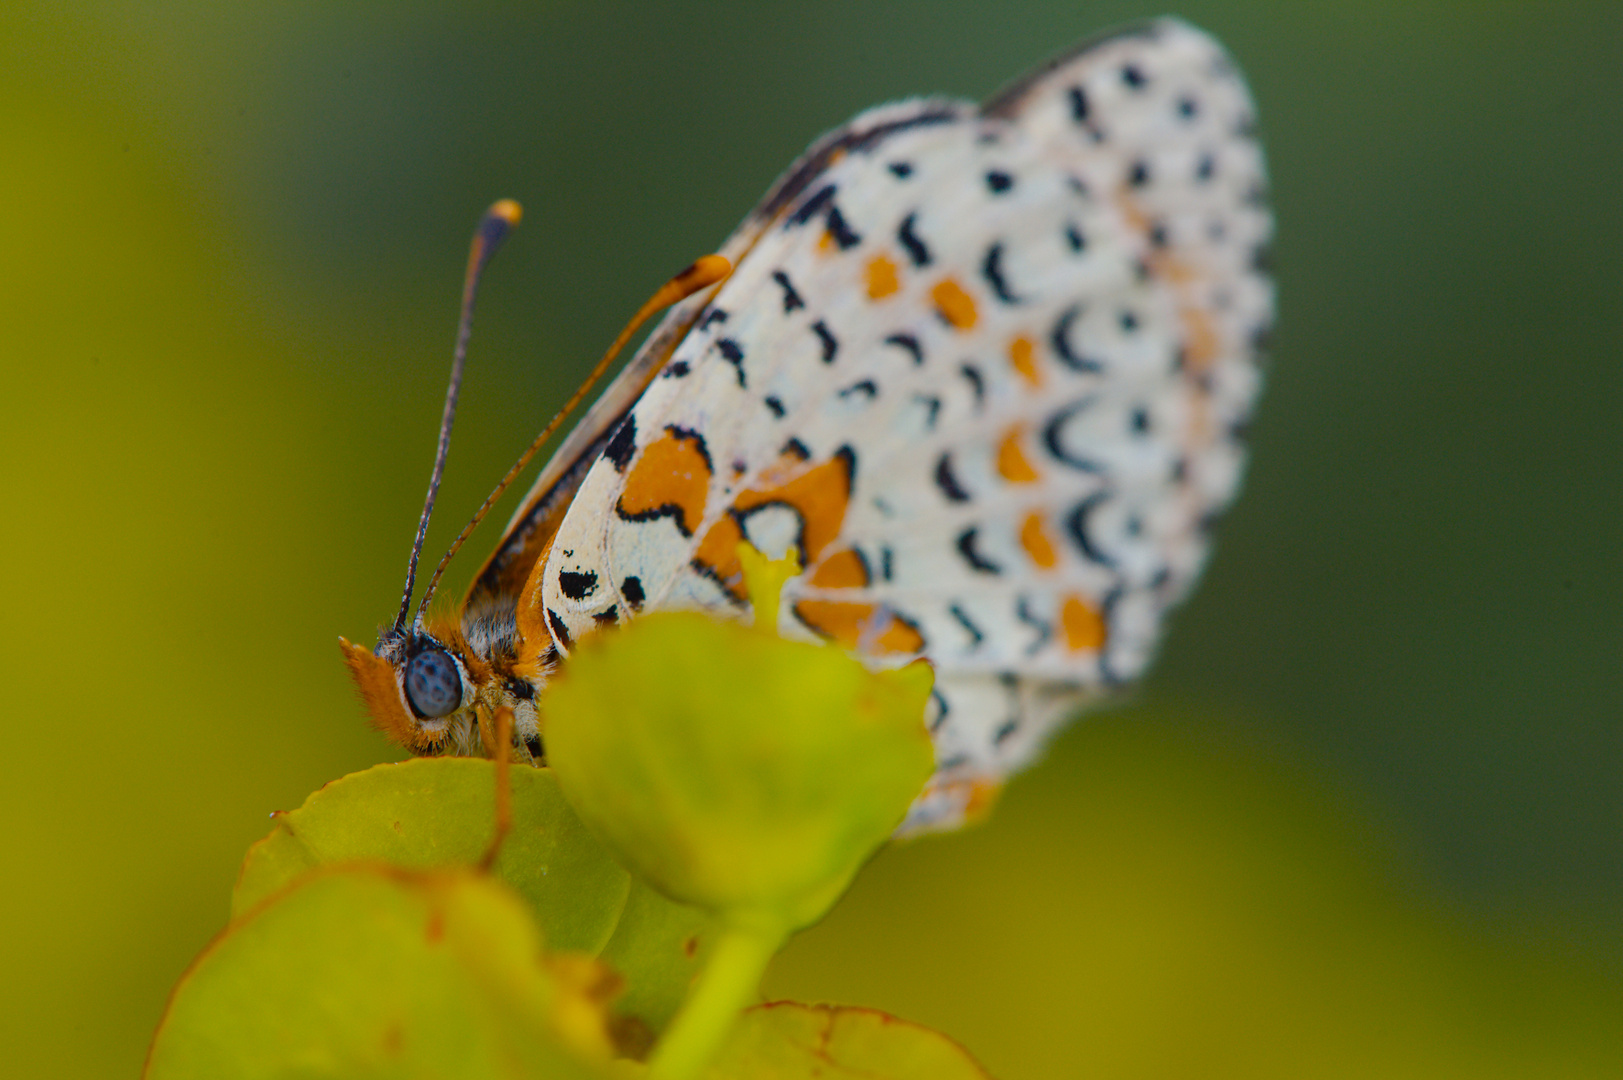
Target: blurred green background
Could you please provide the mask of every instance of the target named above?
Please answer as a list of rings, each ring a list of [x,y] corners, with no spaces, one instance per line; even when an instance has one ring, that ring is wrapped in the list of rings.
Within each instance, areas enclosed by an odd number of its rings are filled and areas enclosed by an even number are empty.
[[[1281,320],[1248,483],[1197,599],[1179,616],[1155,674],[1129,704],[1074,727],[983,828],[884,852],[827,922],[795,940],[768,977],[769,993],[875,1005],[953,1033],[1002,1077],[1618,1075],[1623,1069],[1623,439],[1623,135],[1623,5],[1595,3],[1280,3],[1183,3],[1179,12],[1222,36],[1251,76],[1276,183]],[[223,922],[233,874],[247,844],[320,783],[395,754],[366,727],[337,657],[336,635],[365,639],[392,611],[431,455],[468,232],[492,198],[518,197],[529,215],[490,275],[430,557],[439,551],[625,318],[667,274],[714,246],[809,139],[870,103],[924,91],[978,97],[1072,41],[1159,3],[81,3],[13,1],[0,7],[0,554],[10,612],[0,633],[8,753],[0,786],[5,884],[0,896],[0,1059],[8,1076],[131,1076],[171,983]]]

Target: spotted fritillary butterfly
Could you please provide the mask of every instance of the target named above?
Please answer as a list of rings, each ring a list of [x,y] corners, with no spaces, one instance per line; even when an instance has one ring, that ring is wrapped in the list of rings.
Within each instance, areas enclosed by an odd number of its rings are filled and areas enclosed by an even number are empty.
[[[1252,104],[1240,73],[1216,41],[1184,23],[1164,19],[1095,38],[978,105],[934,97],[875,107],[815,142],[719,250],[736,267],[725,283],[678,303],[552,457],[475,581],[459,616],[387,631],[376,653],[346,645],[346,655],[380,726],[418,753],[482,754],[477,711],[510,707],[517,755],[543,759],[535,700],[557,662],[594,630],[658,608],[742,614],[747,601],[736,549],[744,539],[774,558],[793,548],[806,571],[784,588],[778,628],[786,636],[833,641],[882,666],[928,657],[938,674],[928,717],[939,768],[903,830],[951,827],[973,811],[1073,713],[1146,669],[1169,610],[1191,590],[1206,556],[1211,525],[1236,492],[1245,454],[1239,437],[1259,388],[1258,350],[1272,318],[1273,289],[1261,262],[1272,229]]]

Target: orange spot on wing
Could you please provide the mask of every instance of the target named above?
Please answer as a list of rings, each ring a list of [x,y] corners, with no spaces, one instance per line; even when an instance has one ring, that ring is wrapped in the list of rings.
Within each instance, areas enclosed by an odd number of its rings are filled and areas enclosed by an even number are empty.
[[[819,564],[809,578],[809,585],[820,588],[862,588],[870,584],[871,580],[866,564],[855,550],[847,548],[832,553]]]
[[[740,602],[747,600],[737,548],[743,537],[736,519],[729,515],[724,515],[709,528],[695,549],[692,561],[694,567],[710,574]]]
[[[1196,307],[1184,307],[1179,312],[1187,338],[1184,357],[1189,369],[1197,373],[1207,370],[1219,354],[1219,338],[1208,312]]]
[[[881,253],[873,257],[866,265],[866,281],[867,293],[870,299],[878,300],[896,293],[900,288],[897,263]]]
[[[795,510],[801,521],[801,545],[806,565],[818,562],[824,549],[839,536],[850,496],[852,460],[847,450],[819,464],[810,466],[795,456],[787,453],[776,467],[762,474],[761,482],[737,495],[729,513],[712,525],[695,550],[693,561],[695,567],[710,574],[741,602],[746,598],[736,549],[743,536],[734,515],[768,504],[780,504]]]
[[[1005,434],[998,447],[996,459],[997,471],[1005,479],[1012,483],[1022,484],[1035,482],[1041,478],[1026,456],[1021,445],[1024,432],[1022,425],[1014,425]]]
[[[817,246],[819,251],[825,253],[833,249],[834,243],[834,239],[832,233],[825,230],[819,239]]]
[[[1061,606],[1060,619],[1067,648],[1073,652],[1088,651],[1098,651],[1106,643],[1107,627],[1100,613],[1076,595],[1069,595],[1064,598]]]
[[[984,778],[977,778],[969,782],[969,792],[964,804],[964,815],[966,822],[971,822],[984,818],[994,806],[1003,786],[998,781]]]
[[[786,478],[773,486],[752,488],[740,493],[734,501],[734,507],[741,512],[770,503],[786,504],[798,512],[803,522],[802,544],[806,563],[818,561],[824,548],[839,535],[850,496],[852,463],[848,452],[843,452],[818,465],[789,470]],[[763,481],[784,473],[763,475]]]
[[[1028,514],[1023,521],[1019,536],[1020,543],[1034,564],[1043,569],[1050,569],[1057,565],[1058,561],[1057,551],[1047,532],[1043,517],[1040,513],[1033,512]]]
[[[960,330],[972,329],[978,321],[978,314],[973,300],[965,290],[953,279],[947,277],[931,289],[931,296],[941,316],[951,325]]]
[[[1010,361],[1013,368],[1029,386],[1035,389],[1041,386],[1042,378],[1035,359],[1035,344],[1031,339],[1024,336],[1018,336],[1011,341],[1009,348]]]
[[[925,646],[922,634],[911,622],[874,604],[813,600],[801,600],[794,605],[794,612],[799,619],[812,629],[847,649],[855,650],[862,648],[876,654],[909,654],[919,652]]]
[[[660,438],[648,444],[627,476],[616,508],[623,517],[639,520],[668,515],[674,516],[683,536],[691,536],[703,519],[711,476],[711,468],[698,435],[668,429]]]
[[[1220,350],[1220,340],[1208,312],[1196,304],[1182,303],[1178,313],[1185,333],[1184,358],[1190,370],[1196,373],[1206,370],[1217,357]],[[1162,250],[1147,253],[1146,263],[1152,275],[1170,283],[1182,299],[1188,299],[1188,287],[1202,277],[1198,268]],[[1124,188],[1116,198],[1130,229],[1146,236],[1152,226],[1150,218]]]

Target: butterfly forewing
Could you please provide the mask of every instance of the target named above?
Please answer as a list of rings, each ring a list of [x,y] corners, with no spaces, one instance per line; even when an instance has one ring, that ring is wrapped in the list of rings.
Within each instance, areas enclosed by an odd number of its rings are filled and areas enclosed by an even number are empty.
[[[1140,674],[1154,650],[1166,611],[1189,590],[1206,555],[1209,526],[1235,492],[1244,458],[1237,434],[1257,392],[1256,347],[1271,318],[1272,293],[1257,256],[1271,229],[1249,95],[1235,69],[1212,39],[1178,22],[1161,21],[1090,44],[985,106],[923,100],[872,110],[820,142],[758,211],[734,274],[697,317],[589,469],[552,545],[541,590],[548,623],[561,650],[596,627],[654,607],[743,611],[736,545],[743,538],[774,557],[794,546],[807,568],[784,592],[782,631],[836,641],[882,664],[928,656],[939,672],[931,718],[941,770],[909,826],[949,825],[1038,749],[1044,735],[1088,696]]]

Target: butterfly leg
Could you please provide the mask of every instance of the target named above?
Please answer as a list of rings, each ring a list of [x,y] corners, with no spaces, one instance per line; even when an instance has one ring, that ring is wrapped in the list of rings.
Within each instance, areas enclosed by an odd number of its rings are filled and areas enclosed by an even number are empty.
[[[482,869],[489,870],[494,863],[504,839],[511,827],[512,818],[510,773],[514,720],[513,710],[507,706],[499,706],[491,713],[481,706],[477,710],[480,731],[487,755],[493,760],[495,771],[495,819],[492,840],[480,864]]]

